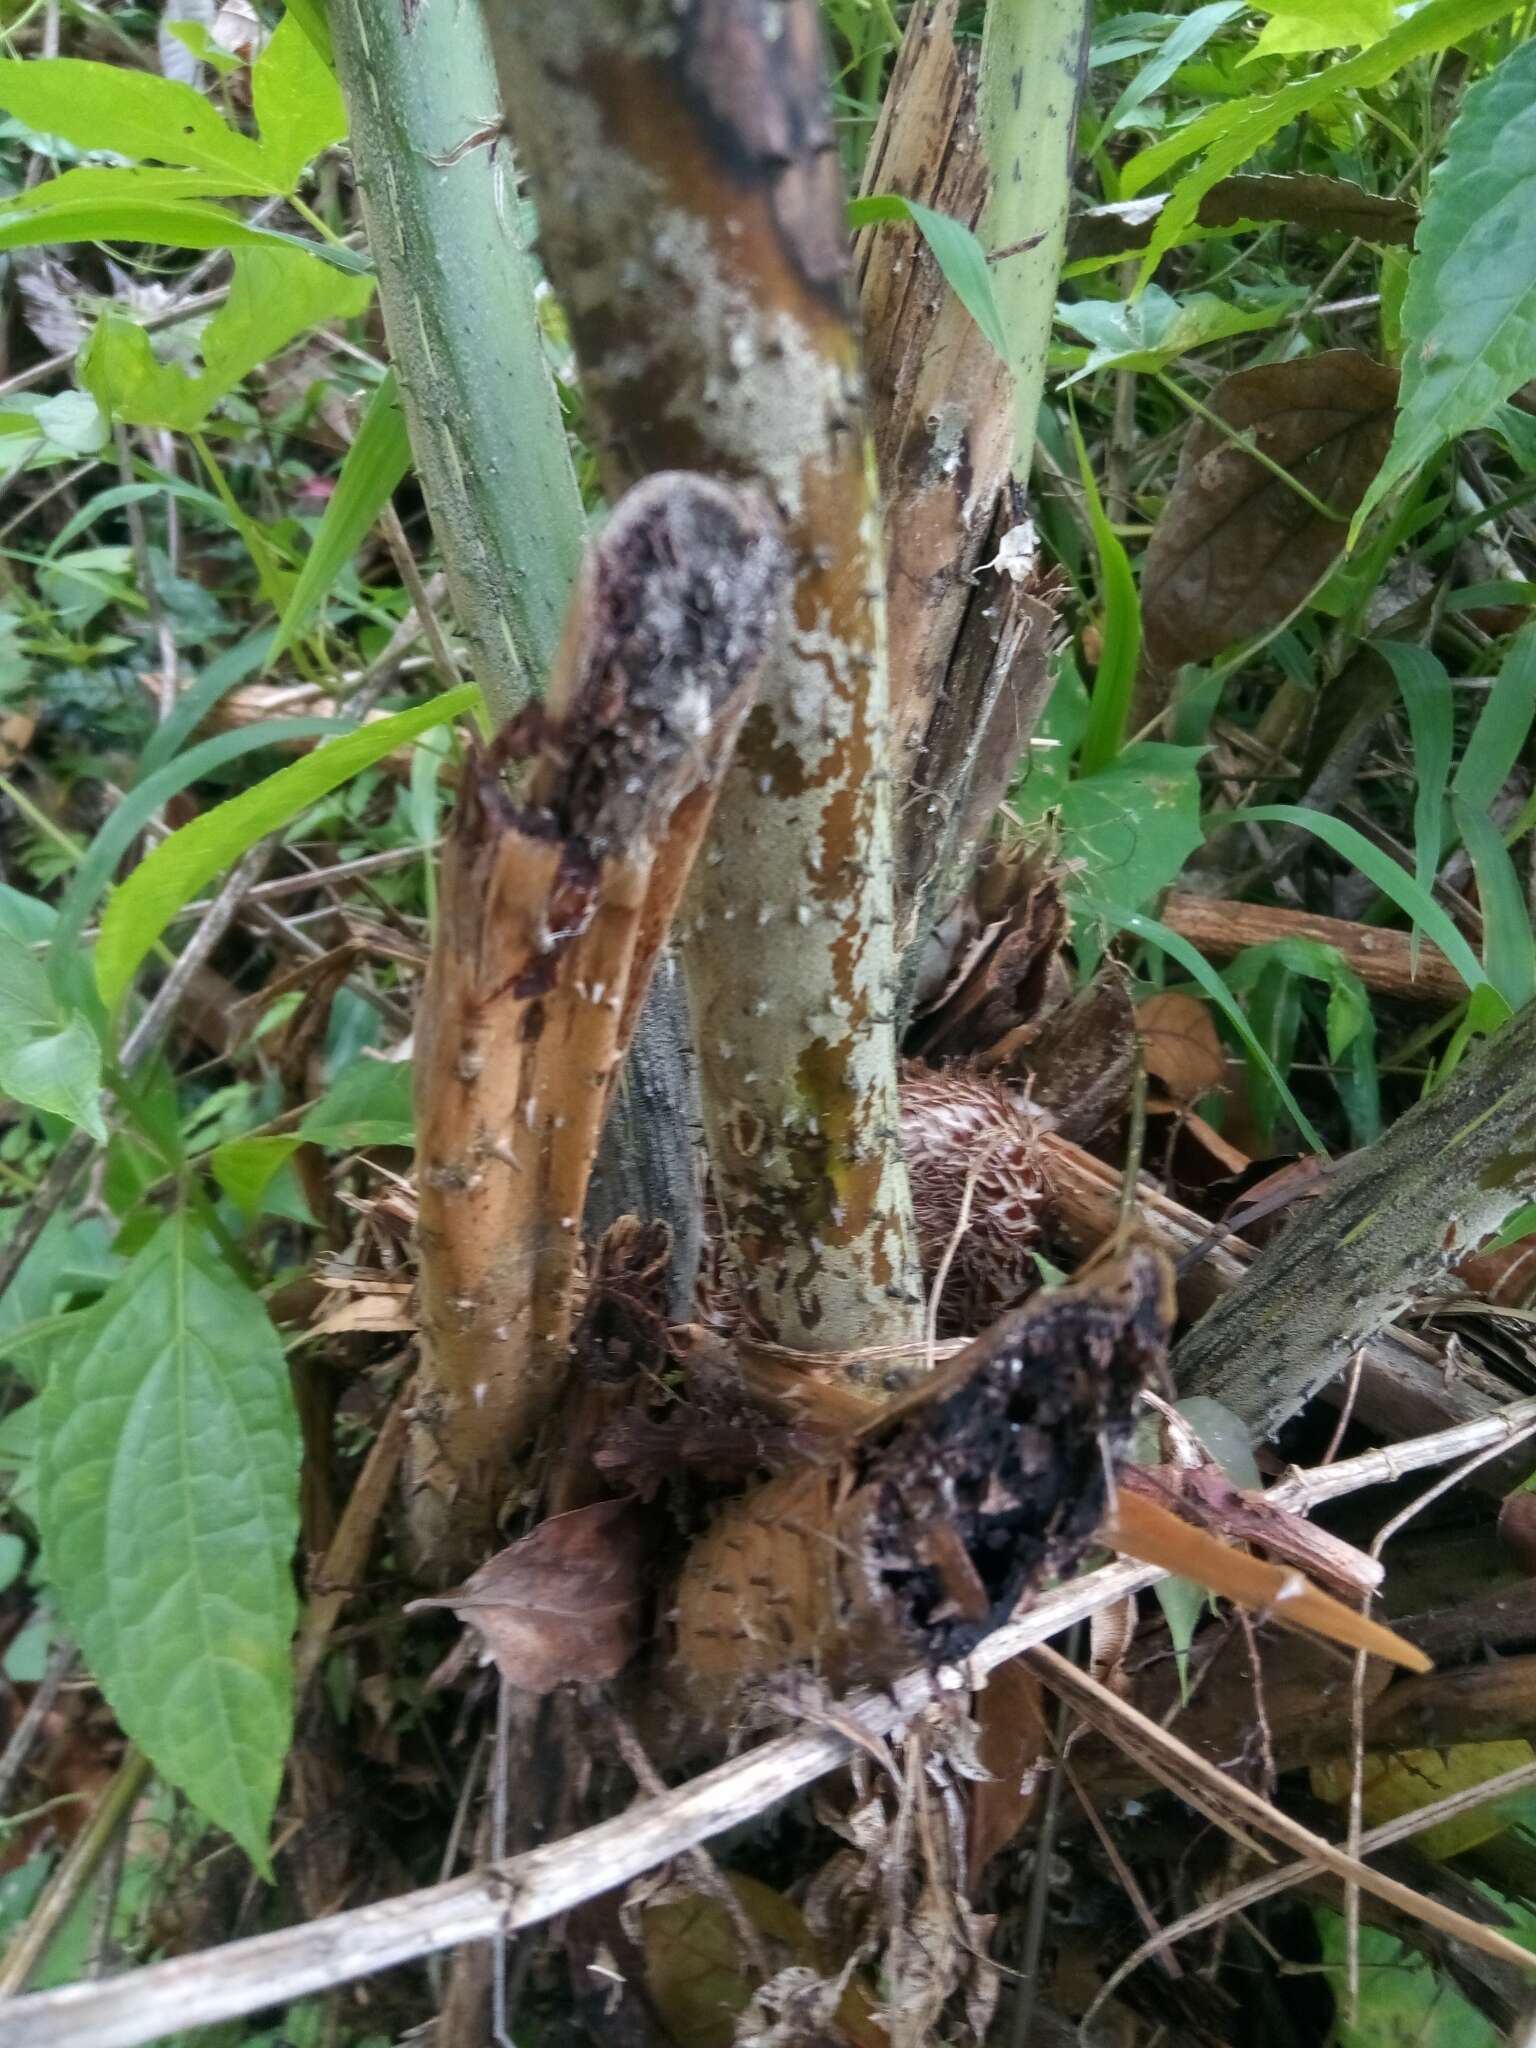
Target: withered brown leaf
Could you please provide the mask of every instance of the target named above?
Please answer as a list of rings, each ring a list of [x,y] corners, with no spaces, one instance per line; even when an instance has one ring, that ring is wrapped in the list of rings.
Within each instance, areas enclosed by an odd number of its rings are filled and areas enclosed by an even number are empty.
[[[1212,393],[1208,408],[1339,516],[1327,519],[1286,482],[1208,419],[1196,419],[1186,436],[1175,483],[1158,520],[1145,560],[1141,587],[1147,655],[1161,668],[1211,658],[1235,642],[1277,624],[1305,597],[1341,552],[1350,518],[1383,460],[1391,439],[1398,381],[1396,372],[1357,351],[1342,349],[1291,362],[1258,365],[1227,378]]]
[[[640,1509],[630,1500],[605,1500],[547,1519],[523,1538],[492,1556],[457,1589],[407,1604],[407,1613],[445,1606],[478,1631],[504,1678],[525,1691],[543,1695],[563,1683],[594,1683],[616,1676],[638,1647],[642,1612],[643,1523]]]

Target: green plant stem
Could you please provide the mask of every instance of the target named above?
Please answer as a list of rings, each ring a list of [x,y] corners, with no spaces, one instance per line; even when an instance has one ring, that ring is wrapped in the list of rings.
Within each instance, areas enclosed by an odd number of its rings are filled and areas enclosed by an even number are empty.
[[[1287,486],[1313,511],[1330,522],[1342,525],[1347,523],[1347,518],[1314,494],[1297,478],[1261,448],[1253,434],[1236,428],[1183,389],[1163,372],[1157,372],[1154,379],[1183,406],[1215,428],[1235,447],[1240,449]]]
[[[977,94],[983,144],[993,171],[993,192],[979,231],[984,246],[993,256],[993,290],[1007,337],[1014,380],[1015,477],[1024,484],[1031,467],[1057,291],[1065,248],[1072,149],[1092,11],[1087,0],[992,0],[985,19]]]
[[[352,144],[388,339],[409,423],[413,452],[442,551],[457,615],[473,646],[476,674],[498,723],[538,690],[553,653],[585,536],[585,522],[553,381],[545,356],[528,264],[518,233],[518,201],[508,144],[495,119],[500,98],[478,10],[439,0],[403,7],[339,0],[329,11],[338,72],[352,121]]]

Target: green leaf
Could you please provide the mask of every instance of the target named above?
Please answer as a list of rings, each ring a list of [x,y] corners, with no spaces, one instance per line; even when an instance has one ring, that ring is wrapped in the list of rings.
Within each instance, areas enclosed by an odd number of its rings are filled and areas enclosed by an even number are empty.
[[[1276,967],[1291,976],[1320,982],[1329,990],[1324,1022],[1328,1054],[1336,1069],[1334,1084],[1349,1122],[1352,1142],[1357,1146],[1372,1142],[1380,1135],[1382,1123],[1375,1045],[1375,1020],[1369,994],[1359,976],[1336,948],[1319,941],[1297,937],[1244,949],[1224,970],[1224,980],[1237,994],[1256,987]]]
[[[1516,10],[1518,0],[1430,0],[1415,13],[1354,59],[1318,68],[1271,94],[1218,103],[1172,135],[1142,151],[1123,168],[1122,191],[1128,199],[1162,182],[1172,166],[1205,151],[1201,164],[1178,182],[1160,216],[1143,260],[1142,280],[1150,279],[1165,251],[1182,240],[1197,218],[1201,199],[1217,182],[1255,154],[1284,127],[1324,101],[1382,83],[1409,62],[1461,40]]]
[[[1392,31],[1395,17],[1392,0],[1274,0],[1274,4],[1261,4],[1259,10],[1272,16],[1246,62],[1267,57],[1373,44]]]
[[[1126,551],[1105,513],[1081,433],[1074,415],[1071,428],[1097,559],[1100,599],[1103,609],[1100,657],[1078,764],[1081,775],[1092,776],[1112,767],[1121,752],[1141,654],[1142,630],[1140,599]]]
[[[1488,811],[1508,780],[1536,715],[1536,620],[1526,624],[1512,640],[1496,680],[1471,735],[1452,782],[1453,794],[1471,808]]]
[[[64,1117],[103,1143],[107,1134],[100,1107],[101,1055],[98,1041],[84,1017],[60,1007],[44,966],[29,947],[9,937],[0,937],[0,1094],[37,1109]]]
[[[1381,640],[1368,643],[1386,659],[1395,676],[1408,713],[1416,787],[1414,817],[1415,879],[1426,893],[1432,891],[1440,864],[1444,816],[1454,741],[1454,713],[1452,683],[1442,664],[1428,649],[1401,641]]]
[[[406,1062],[363,1059],[346,1068],[317,1104],[306,1114],[298,1129],[301,1138],[332,1150],[354,1150],[377,1145],[412,1145],[415,1135],[411,1066]]]
[[[1447,955],[1471,991],[1488,982],[1465,938],[1448,915],[1398,863],[1349,825],[1322,812],[1296,805],[1281,804],[1247,807],[1220,815],[1221,826],[1249,821],[1281,823],[1311,832],[1368,877],[1384,893]]]
[[[1099,370],[1118,367],[1148,373],[1161,369],[1178,356],[1214,341],[1274,326],[1307,297],[1304,288],[1281,285],[1250,290],[1247,304],[1235,303],[1208,292],[1197,292],[1179,301],[1153,283],[1137,298],[1125,301],[1087,299],[1057,306],[1056,320],[1084,336],[1092,345],[1087,359],[1062,382],[1064,389]]]
[[[1062,858],[1082,865],[1071,874],[1070,890],[1093,911],[1101,910],[1106,901],[1125,901],[1140,906],[1170,884],[1201,842],[1200,789],[1196,767],[1204,749],[1178,747],[1159,742],[1139,742],[1123,750],[1110,765],[1094,775],[1075,778],[1061,794]]]
[[[854,228],[887,221],[907,221],[914,225],[927,243],[947,283],[1000,358],[1009,361],[1007,337],[993,291],[986,254],[973,231],[958,220],[920,203],[895,194],[876,194],[853,200],[848,207],[849,225]]]
[[[1484,933],[1483,958],[1488,979],[1513,1010],[1520,1010],[1536,993],[1536,942],[1521,883],[1503,838],[1486,811],[1457,796],[1452,805],[1454,819],[1476,873]]]
[[[1192,944],[1158,920],[1121,906],[1100,902],[1096,912],[1112,926],[1154,945],[1174,959],[1217,1005],[1278,1096],[1307,1144],[1321,1155],[1327,1148],[1300,1106],[1223,979]]]
[[[476,686],[467,685],[335,739],[181,828],[158,846],[113,895],[106,908],[95,958],[97,985],[110,1011],[123,999],[143,958],[180,908],[259,839],[291,822],[305,808],[415,736],[458,715],[479,701]]]
[[[80,362],[81,380],[109,413],[129,423],[191,431],[256,366],[272,357],[302,332],[331,320],[357,317],[373,294],[371,280],[345,275],[315,256],[293,248],[238,249],[230,294],[201,337],[202,373],[193,375],[177,364],[158,361],[146,330],[115,309],[104,312],[87,343]]]
[[[289,8],[256,59],[251,72],[252,105],[261,134],[263,168],[279,189],[292,192],[309,162],[347,135],[346,113],[335,75],[300,18]]]
[[[247,1222],[253,1222],[262,1212],[263,1200],[273,1180],[303,1142],[301,1136],[276,1134],[239,1137],[216,1146],[209,1158],[215,1181],[236,1205]]]
[[[273,720],[217,734],[195,745],[140,781],[113,806],[78,866],[63,899],[51,936],[49,960],[55,979],[75,953],[79,935],[113,873],[136,836],[169,799],[200,778],[252,752],[293,740],[335,737],[335,720],[314,718]]]
[[[346,459],[282,616],[268,660],[274,663],[303,628],[361,544],[411,464],[411,448],[393,370],[376,389]]]
[[[1106,118],[1103,133],[1109,134],[1134,125],[1137,109],[1164,86],[1184,63],[1197,53],[1228,20],[1242,12],[1242,0],[1211,0],[1174,24],[1160,51],[1141,67]]]
[[[1401,479],[1435,456],[1447,439],[1489,421],[1509,395],[1536,375],[1536,239],[1530,228],[1536,213],[1536,43],[1526,42],[1467,92],[1449,134],[1444,157],[1431,178],[1402,310],[1404,353],[1399,417],[1388,457],[1356,514],[1352,539],[1371,509]]]
[[[1190,1699],[1189,1676],[1189,1653],[1196,1627],[1208,1598],[1206,1589],[1190,1579],[1175,1575],[1162,1578],[1154,1585],[1153,1590],[1168,1626],[1174,1650],[1182,1703],[1187,1706]]]
[[[46,1572],[84,1657],[124,1730],[205,1815],[232,1834],[262,1871],[270,1869],[266,1840],[293,1723],[290,1642],[297,1614],[291,1561],[298,1534],[299,1437],[283,1348],[260,1303],[208,1249],[185,1213],[171,1216],[99,1303],[76,1317],[52,1359],[41,1401],[39,1495]]]
[[[38,134],[61,137],[83,151],[102,152],[238,177],[254,192],[284,190],[270,182],[259,144],[231,129],[204,97],[190,86],[129,66],[66,58],[0,62],[0,106]]]

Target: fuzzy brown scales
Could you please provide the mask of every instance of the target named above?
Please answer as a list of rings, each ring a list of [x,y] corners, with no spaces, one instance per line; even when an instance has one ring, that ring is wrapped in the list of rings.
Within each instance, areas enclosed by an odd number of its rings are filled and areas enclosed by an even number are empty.
[[[661,466],[681,465],[762,483],[778,507],[795,560],[793,616],[748,720],[683,929],[712,1162],[750,1316],[770,1339],[831,1354],[917,1335],[919,1296],[915,1233],[897,1142],[890,779],[879,537],[858,352],[847,300],[843,196],[813,0],[570,0],[548,7],[493,0],[487,14],[514,136],[534,180],[548,272],[564,301],[609,491]]]
[[[1091,1543],[1106,1510],[1108,1464],[1126,1447],[1135,1394],[1164,1357],[1173,1312],[1171,1267],[1158,1252],[1134,1246],[1124,1258],[1003,1318],[929,1378],[863,1427],[838,1459],[775,1479],[725,1509],[686,1559],[676,1611],[676,1652],[690,1681],[715,1698],[787,1666],[810,1663],[836,1689],[890,1677],[916,1660],[953,1661],[1010,1615],[1047,1574],[1069,1571]]]
[[[500,1504],[566,1374],[583,1204],[604,1110],[658,950],[695,853],[779,611],[785,579],[784,552],[765,510],[747,495],[696,477],[656,476],[621,503],[589,556],[576,591],[546,711],[521,714],[493,749],[468,762],[443,856],[438,927],[422,1001],[416,1051],[421,1323],[426,1344],[412,1441],[413,1517],[423,1562],[443,1570],[483,1554]],[[507,757],[527,760],[522,800],[509,796],[500,772]]]

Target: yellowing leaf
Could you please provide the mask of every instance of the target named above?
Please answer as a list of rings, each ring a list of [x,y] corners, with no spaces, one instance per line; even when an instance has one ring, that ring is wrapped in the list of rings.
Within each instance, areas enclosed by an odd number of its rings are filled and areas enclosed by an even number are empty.
[[[1361,1808],[1367,1828],[1413,1813],[1452,1794],[1468,1790],[1532,1761],[1536,1753],[1526,1740],[1457,1745],[1447,1750],[1415,1750],[1365,1758]],[[1455,1816],[1416,1836],[1417,1844],[1436,1860],[1454,1856],[1499,1836],[1508,1824],[1495,1801]],[[1351,1766],[1348,1759],[1337,1759],[1312,1767],[1312,1792],[1327,1803],[1342,1805],[1350,1795]]]
[[[1391,0],[1276,0],[1276,4],[1258,9],[1272,17],[1247,61],[1283,54],[1360,47],[1374,43],[1393,28],[1395,17]]]

